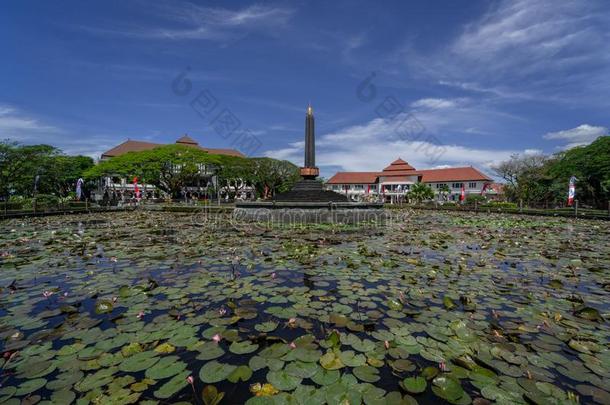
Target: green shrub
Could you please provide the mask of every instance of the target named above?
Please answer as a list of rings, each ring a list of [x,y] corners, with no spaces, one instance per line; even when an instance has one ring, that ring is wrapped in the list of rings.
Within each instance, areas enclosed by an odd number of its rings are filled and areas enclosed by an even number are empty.
[[[486,202],[487,201],[485,197],[479,194],[470,194],[466,196],[465,204],[474,205],[475,203],[482,204]]]
[[[517,209],[518,207],[516,203],[509,202],[491,201],[484,204],[480,205],[481,208],[503,209]]]
[[[44,209],[57,208],[59,205],[59,199],[57,196],[48,194],[39,194],[34,198],[29,200],[29,208],[33,208],[35,198],[36,202],[36,209]]]

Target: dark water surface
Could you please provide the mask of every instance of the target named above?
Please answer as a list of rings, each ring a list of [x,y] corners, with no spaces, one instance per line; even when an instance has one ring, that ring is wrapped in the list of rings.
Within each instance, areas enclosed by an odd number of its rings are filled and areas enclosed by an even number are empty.
[[[2,349],[0,403],[79,403],[316,404],[557,403],[610,403],[610,298],[610,230],[606,222],[511,216],[399,211],[384,227],[317,226],[264,228],[232,223],[228,218],[144,212],[11,220],[0,223],[0,344]]]

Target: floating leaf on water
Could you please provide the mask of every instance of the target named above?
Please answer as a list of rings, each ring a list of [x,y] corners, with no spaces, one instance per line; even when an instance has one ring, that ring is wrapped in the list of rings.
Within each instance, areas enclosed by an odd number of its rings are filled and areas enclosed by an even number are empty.
[[[280,390],[285,391],[290,391],[296,388],[301,382],[303,378],[293,376],[289,374],[283,370],[277,371],[271,371],[267,373],[267,381],[275,387]]]
[[[329,370],[337,370],[342,368],[345,366],[338,355],[334,351],[329,351],[320,358],[320,363],[324,369]]]
[[[268,322],[263,322],[259,324],[256,324],[254,327],[257,331],[266,333],[274,331],[278,326],[278,323],[271,321],[266,321]]]
[[[362,366],[366,364],[366,359],[365,355],[361,354],[357,354],[354,350],[349,350],[345,351],[339,353],[339,357],[343,364],[349,367],[355,367]]]
[[[340,372],[337,370],[331,370],[321,369],[311,378],[314,383],[324,386],[332,384],[338,381],[340,377]]]
[[[603,322],[604,320],[603,318],[597,309],[591,307],[583,306],[574,311],[574,314],[578,317],[588,320],[592,321]]]
[[[225,352],[218,343],[211,341],[213,342],[205,342],[197,348],[200,353],[197,357],[198,360],[212,360],[221,357]]]
[[[249,367],[245,365],[241,365],[236,368],[227,378],[229,382],[236,383],[239,381],[244,381],[242,382],[248,381],[251,377],[253,373],[253,370]]]
[[[320,369],[317,363],[307,363],[299,361],[289,363],[286,367],[285,370],[289,375],[301,378],[310,378],[316,374]]]
[[[267,397],[272,396],[278,393],[280,391],[271,384],[267,383],[262,384],[260,383],[255,383],[250,386],[250,392],[252,392],[257,397]]]
[[[435,378],[434,377],[432,389],[435,394],[441,398],[445,399],[451,402],[456,401],[460,398],[465,394],[463,389],[458,381],[453,379],[449,377],[439,376]]]
[[[225,394],[224,392],[219,392],[215,386],[211,385],[206,385],[202,391],[202,398],[204,405],[218,405],[222,400]]]
[[[452,310],[453,309],[457,306],[451,298],[447,295],[446,294],[443,298],[443,303],[444,307],[448,310]]]
[[[404,389],[409,392],[415,394],[421,393],[425,391],[427,386],[426,379],[422,377],[410,377],[406,378],[402,381]]]
[[[230,345],[229,349],[232,353],[239,354],[244,354],[251,353],[257,350],[258,349],[258,345],[253,343],[249,341],[244,341],[242,342],[234,342]]]
[[[233,365],[220,363],[214,360],[205,364],[200,370],[199,375],[200,379],[205,383],[209,383],[210,384],[219,382],[224,380],[238,367]]]
[[[156,347],[155,347],[154,351],[158,353],[165,354],[171,353],[175,351],[175,347],[169,343],[168,342],[160,344]]]
[[[181,372],[186,369],[187,364],[181,361],[178,356],[168,356],[160,359],[156,364],[151,367],[147,369],[145,373],[146,377],[155,380],[159,380],[171,377]]]
[[[22,396],[30,394],[45,386],[48,381],[44,378],[35,379],[27,380],[22,383],[18,386],[16,392],[13,394],[17,396]]]
[[[161,399],[166,399],[170,398],[176,394],[188,385],[187,378],[189,374],[189,370],[179,374],[174,376],[174,377],[164,384],[154,392],[154,397]]]
[[[379,371],[377,368],[366,365],[357,367],[352,370],[354,375],[359,379],[366,382],[373,383],[379,381],[380,377],[379,375]]]
[[[160,359],[154,351],[148,351],[144,352],[137,353],[129,357],[122,361],[119,365],[119,369],[124,372],[137,372],[145,370],[152,367]]]
[[[98,314],[103,314],[112,312],[113,308],[113,304],[112,301],[108,300],[98,300],[95,305],[95,312]]]

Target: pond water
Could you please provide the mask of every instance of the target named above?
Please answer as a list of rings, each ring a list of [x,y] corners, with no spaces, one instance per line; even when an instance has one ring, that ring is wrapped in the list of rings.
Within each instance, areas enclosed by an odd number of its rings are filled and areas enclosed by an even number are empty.
[[[226,218],[138,211],[134,212],[12,220],[0,222],[0,333],[2,350],[0,404],[73,403],[319,404],[556,403],[610,403],[610,228],[606,222],[580,220],[403,210],[383,227],[318,226],[265,228],[233,223]]]

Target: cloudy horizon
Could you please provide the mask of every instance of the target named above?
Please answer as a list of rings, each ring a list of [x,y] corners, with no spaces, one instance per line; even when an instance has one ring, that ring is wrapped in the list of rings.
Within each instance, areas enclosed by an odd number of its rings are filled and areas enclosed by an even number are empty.
[[[310,101],[316,115],[317,161],[325,178],[337,171],[378,171],[399,156],[418,169],[472,165],[484,170],[514,154],[551,153],[590,143],[600,136],[608,136],[610,96],[610,6],[602,1],[556,3],[548,0],[448,2],[377,5],[369,2],[325,4],[240,2],[228,6],[194,1],[158,2],[151,6],[139,1],[84,6],[77,2],[31,6],[18,2],[2,5],[0,27],[5,63],[1,65],[0,138],[26,143],[48,143],[67,152],[96,156],[129,138],[169,144],[186,133],[208,148],[240,147],[215,129],[212,116],[203,118],[190,106],[194,96],[205,89],[217,100],[219,112],[225,108],[238,118],[242,129],[248,129],[263,145],[254,153],[302,164],[304,113]],[[171,83],[184,72],[193,88],[187,96],[176,92]],[[417,126],[405,132],[405,121]]]

